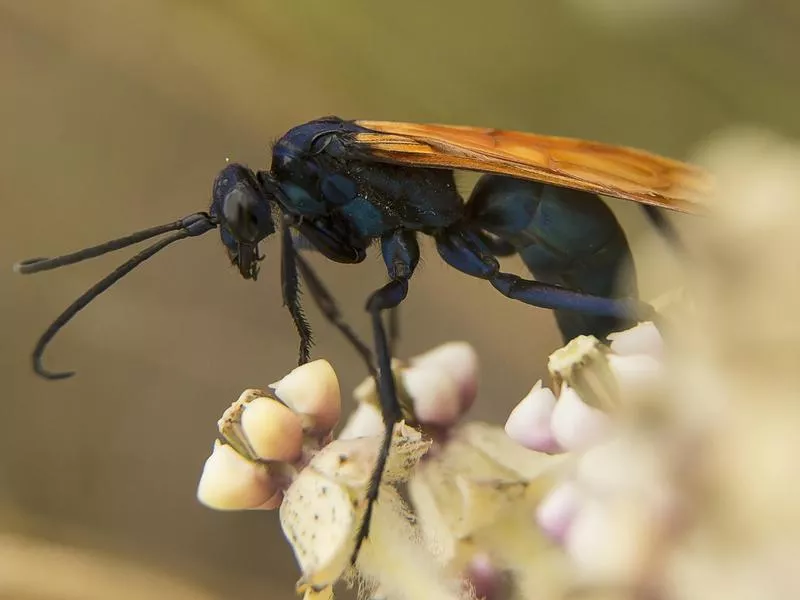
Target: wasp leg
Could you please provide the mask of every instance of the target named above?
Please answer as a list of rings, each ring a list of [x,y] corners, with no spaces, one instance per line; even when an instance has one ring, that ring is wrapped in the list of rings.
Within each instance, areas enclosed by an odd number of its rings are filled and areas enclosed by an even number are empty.
[[[383,441],[378,458],[371,477],[366,497],[367,505],[363,521],[357,535],[355,548],[350,561],[354,564],[363,541],[369,536],[369,527],[374,503],[377,499],[381,481],[388,458],[394,427],[402,418],[402,412],[397,396],[391,365],[391,356],[387,337],[382,318],[382,311],[397,307],[407,295],[409,280],[418,264],[419,256],[419,247],[414,233],[407,230],[399,230],[383,237],[381,241],[383,258],[391,281],[371,295],[365,307],[371,316],[374,334],[374,341],[378,367],[378,387],[382,415],[385,427]]]
[[[663,237],[676,253],[683,255],[688,252],[677,230],[670,220],[665,216],[664,212],[655,206],[647,205],[640,205],[651,224],[658,230],[659,234]]]
[[[500,293],[512,299],[543,308],[569,310],[621,319],[653,320],[656,316],[654,309],[646,303],[630,298],[610,298],[583,293],[547,283],[524,279],[518,276],[500,271],[498,261],[475,234],[467,230],[459,228],[442,231],[435,236],[438,252],[447,263],[458,270],[472,276],[488,280]]]
[[[300,273],[312,298],[327,320],[341,332],[363,359],[371,375],[377,379],[377,371],[370,348],[359,337],[352,328],[344,319],[333,297],[311,266],[300,253],[295,253],[295,260]]]
[[[399,314],[400,310],[399,306],[389,309],[388,330],[388,336],[389,350],[391,355],[395,355],[398,342],[400,338],[400,319]]]
[[[300,339],[298,364],[302,365],[310,361],[310,350],[313,342],[311,329],[300,302],[299,293],[299,282],[297,274],[297,253],[292,239],[290,227],[285,224],[283,228],[282,237],[281,276],[283,302],[290,312]]]

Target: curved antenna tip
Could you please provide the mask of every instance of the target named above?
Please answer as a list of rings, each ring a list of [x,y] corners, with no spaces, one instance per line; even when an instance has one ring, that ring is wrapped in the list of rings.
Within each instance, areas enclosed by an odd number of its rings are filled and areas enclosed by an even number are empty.
[[[45,379],[53,381],[61,380],[70,378],[75,375],[76,372],[72,371],[64,372],[52,372],[45,370],[42,366],[35,369],[36,374]]]
[[[36,374],[44,379],[53,381],[66,379],[71,377],[76,374],[74,371],[58,372],[52,372],[44,368],[42,364],[41,355],[37,353],[33,357],[33,369]]]

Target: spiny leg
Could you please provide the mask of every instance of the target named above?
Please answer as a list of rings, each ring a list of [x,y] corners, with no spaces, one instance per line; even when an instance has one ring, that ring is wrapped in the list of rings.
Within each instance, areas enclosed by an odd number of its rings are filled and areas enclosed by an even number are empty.
[[[297,271],[297,253],[292,238],[290,226],[285,222],[283,226],[282,237],[281,275],[283,301],[285,306],[289,309],[300,339],[298,364],[302,365],[308,362],[310,358],[310,349],[313,342],[311,329],[303,311],[299,297],[300,292]]]
[[[341,332],[363,359],[371,375],[377,380],[377,371],[370,348],[359,337],[352,328],[344,319],[334,299],[314,270],[300,253],[295,253],[295,259],[297,266],[311,296],[327,320]]]
[[[474,231],[493,255],[499,257],[506,257],[511,256],[517,253],[517,249],[510,243],[500,238],[482,230],[479,229]],[[389,316],[389,342],[391,354],[394,356],[400,337],[400,306],[390,309]]]
[[[600,316],[605,316],[622,319],[655,320],[657,316],[653,308],[644,302],[630,298],[611,298],[582,293],[555,285],[524,279],[518,276],[500,271],[499,263],[489,250],[473,232],[459,228],[447,230],[435,236],[438,250],[443,259],[454,268],[469,275],[487,280],[502,294],[512,299],[543,308],[573,310]]]
[[[351,562],[355,563],[362,544],[369,534],[369,527],[374,504],[377,499],[381,481],[388,458],[395,424],[402,420],[402,412],[397,396],[391,365],[391,355],[382,317],[382,311],[397,307],[407,295],[409,281],[419,261],[419,247],[414,233],[407,230],[399,230],[383,237],[381,241],[383,258],[391,281],[372,294],[367,302],[366,307],[371,316],[378,370],[378,390],[385,429],[383,441],[369,484],[366,496],[367,505],[362,523],[357,535]]]

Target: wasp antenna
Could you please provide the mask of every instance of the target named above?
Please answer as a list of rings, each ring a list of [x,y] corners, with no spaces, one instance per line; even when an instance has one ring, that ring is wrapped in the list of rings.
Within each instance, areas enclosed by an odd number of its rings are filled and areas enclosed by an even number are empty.
[[[34,258],[21,261],[13,265],[14,272],[22,274],[30,274],[53,269],[63,266],[73,264],[133,245],[156,236],[173,231],[182,230],[189,230],[199,221],[217,223],[210,215],[203,213],[194,213],[174,222],[149,228],[129,235],[69,254],[53,258]]]
[[[49,372],[42,364],[42,357],[47,346],[53,338],[72,318],[92,301],[119,280],[139,265],[172,243],[185,238],[201,235],[217,227],[217,221],[205,213],[197,213],[179,221],[181,230],[149,246],[113,271],[84,293],[53,321],[38,341],[32,355],[33,369],[41,377],[52,380],[64,379],[74,375],[74,372]],[[167,226],[161,227],[173,227],[164,231],[173,230],[177,227]],[[131,238],[139,234],[133,234]],[[60,259],[50,259],[55,261]]]

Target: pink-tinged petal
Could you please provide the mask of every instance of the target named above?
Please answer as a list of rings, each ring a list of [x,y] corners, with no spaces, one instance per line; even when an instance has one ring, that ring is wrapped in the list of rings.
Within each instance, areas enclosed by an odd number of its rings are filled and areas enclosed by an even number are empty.
[[[608,337],[611,341],[610,349],[616,354],[623,356],[643,354],[656,358],[661,358],[663,355],[663,339],[659,331],[652,322],[644,322],[632,328],[624,331],[611,334]]]
[[[450,342],[439,346],[425,353],[413,358],[409,361],[411,365],[435,369],[440,369],[450,375],[458,385],[462,414],[466,412],[472,405],[477,394],[479,368],[477,355],[473,347],[466,342]]]
[[[543,531],[549,538],[558,543],[564,543],[570,527],[584,500],[577,484],[573,482],[566,482],[555,487],[551,493],[541,501],[536,512],[537,522]]]
[[[280,490],[265,465],[253,463],[240,455],[229,445],[217,442],[211,455],[206,461],[198,485],[197,496],[200,502],[212,509],[221,510],[241,510],[257,508],[273,498]]]
[[[600,411],[591,407],[584,403],[573,389],[564,385],[553,412],[551,423],[551,428],[555,438],[564,449],[571,451],[579,451],[587,449],[605,438],[610,428],[611,423],[607,415]]]
[[[301,457],[303,440],[302,423],[300,417],[285,405],[271,398],[261,397],[251,401],[244,406],[241,417],[241,426],[249,444],[260,460],[292,462]]]
[[[642,502],[630,502],[610,503],[595,500],[586,502],[577,515],[567,534],[565,545],[567,552],[583,575],[599,584],[612,582],[633,581],[642,574],[651,559],[659,525]]]
[[[464,576],[472,586],[474,593],[474,597],[486,600],[490,600],[497,597],[503,586],[503,574],[493,565],[489,556],[483,553],[479,553],[472,557],[465,570]]]
[[[442,369],[436,369],[429,366],[412,366],[402,372],[402,379],[404,387],[413,400],[414,404],[414,413],[420,423],[448,427],[455,425],[461,414],[461,404],[458,386],[450,374]]]
[[[262,504],[254,508],[256,510],[274,510],[280,507],[282,503],[284,496],[284,491],[280,490],[275,494],[268,500]]]
[[[556,404],[555,394],[548,388],[543,387],[539,380],[529,393],[512,411],[505,425],[505,430],[509,437],[528,449],[552,454],[563,450],[554,436],[551,427],[552,414]]]
[[[341,403],[338,379],[332,367],[327,361],[320,359],[295,368],[274,386],[276,396],[304,419],[304,430],[325,434],[330,432],[338,422],[341,412]]]
[[[365,403],[360,403],[350,417],[337,437],[339,439],[351,439],[363,437],[370,437],[383,434],[384,428],[383,420],[380,412],[374,405]]]

